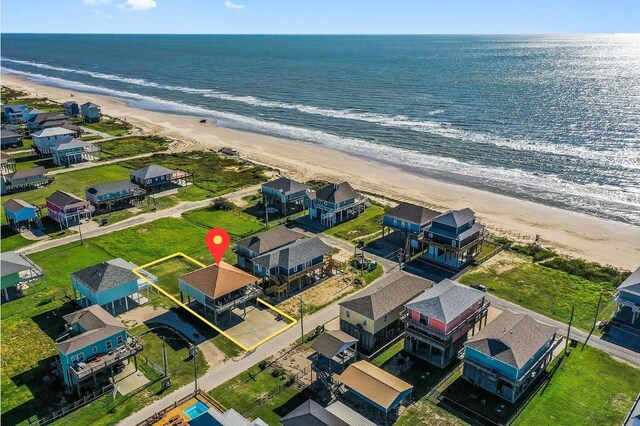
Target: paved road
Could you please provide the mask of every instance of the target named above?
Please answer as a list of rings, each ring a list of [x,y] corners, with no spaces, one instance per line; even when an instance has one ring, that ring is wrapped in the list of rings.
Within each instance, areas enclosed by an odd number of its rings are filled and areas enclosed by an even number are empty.
[[[184,201],[173,207],[148,213],[141,214],[110,225],[102,226],[89,230],[83,231],[82,235],[85,240],[102,235],[122,230],[134,226],[151,222],[164,217],[179,217],[185,212],[195,209],[205,207],[211,204],[212,199],[206,199],[192,202],[188,201]],[[49,249],[80,240],[80,234],[74,234],[63,238],[40,241],[16,251],[26,254],[29,254]],[[260,186],[256,185],[250,187],[244,188],[238,191],[224,195],[222,198],[236,200],[248,195],[254,194]]]
[[[77,163],[70,167],[56,170],[48,172],[48,175],[56,175],[75,171],[80,169],[84,169],[102,166],[111,164],[118,163],[130,160],[142,158],[149,157],[157,153],[148,153],[144,154],[141,154],[129,157],[119,158],[103,161],[87,162]]]

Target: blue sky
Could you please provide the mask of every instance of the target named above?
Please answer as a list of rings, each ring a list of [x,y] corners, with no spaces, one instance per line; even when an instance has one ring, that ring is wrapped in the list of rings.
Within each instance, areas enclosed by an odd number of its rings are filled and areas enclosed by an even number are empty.
[[[2,0],[1,13],[2,32],[79,33],[180,33],[225,34],[453,34],[631,32],[640,32],[640,0],[58,0],[57,0]]]

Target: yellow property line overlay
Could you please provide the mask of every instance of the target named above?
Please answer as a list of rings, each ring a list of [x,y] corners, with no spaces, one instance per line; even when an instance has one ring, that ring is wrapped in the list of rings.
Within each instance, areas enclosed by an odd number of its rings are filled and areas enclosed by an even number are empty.
[[[249,347],[245,346],[241,343],[185,304],[180,301],[160,287],[152,282],[146,277],[137,271],[147,268],[176,257],[182,257],[202,268],[207,266],[200,262],[181,252],[177,252],[133,269],[132,272],[179,306],[183,308],[218,332],[243,350],[249,352],[262,344],[294,326],[298,321],[291,316],[261,299],[257,297],[257,301],[277,313],[287,318],[291,322],[281,329],[277,331],[255,344]]]

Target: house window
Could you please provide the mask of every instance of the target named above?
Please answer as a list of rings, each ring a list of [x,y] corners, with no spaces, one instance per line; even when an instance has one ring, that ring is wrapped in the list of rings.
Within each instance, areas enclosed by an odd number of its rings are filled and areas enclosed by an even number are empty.
[[[96,354],[98,351],[97,345],[96,347],[95,345],[92,349],[93,354]]]
[[[117,344],[120,345],[123,343],[123,338],[122,336],[118,336],[117,339]]]
[[[84,357],[84,353],[81,353],[74,355],[71,359],[72,364],[77,364],[75,363],[83,362],[85,358]]]
[[[107,350],[111,350],[112,348],[112,342],[110,341],[106,341],[105,345]]]
[[[346,311],[346,317],[349,318],[350,318],[350,311]]]
[[[367,319],[364,319],[363,322],[363,326],[367,326]]]
[[[388,316],[389,315],[385,315],[384,317],[384,321],[386,324]]]

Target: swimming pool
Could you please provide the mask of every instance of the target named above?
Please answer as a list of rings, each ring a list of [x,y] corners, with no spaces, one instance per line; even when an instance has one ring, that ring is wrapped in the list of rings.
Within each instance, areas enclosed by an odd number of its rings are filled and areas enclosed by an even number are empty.
[[[207,411],[208,411],[208,407],[203,402],[199,401],[188,407],[183,410],[186,416],[190,419],[192,419]]]

